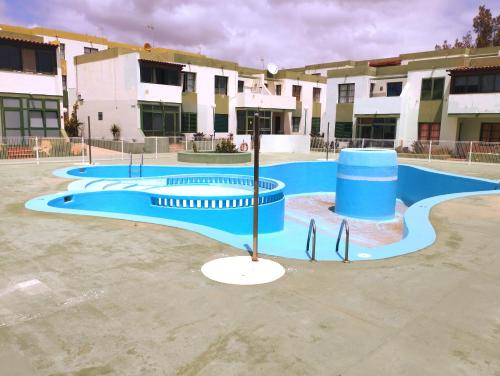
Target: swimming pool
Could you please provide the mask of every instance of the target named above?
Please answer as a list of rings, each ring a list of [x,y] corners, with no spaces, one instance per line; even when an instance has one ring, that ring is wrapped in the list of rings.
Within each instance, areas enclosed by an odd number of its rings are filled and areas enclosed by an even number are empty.
[[[172,186],[166,183],[168,178],[195,176],[237,176],[240,180],[253,174],[253,167],[225,167],[143,166],[139,176],[139,170],[129,170],[129,165],[104,165],[79,168],[71,167],[55,171],[55,175],[78,180],[69,185],[68,191],[32,199],[25,204],[28,209],[61,213],[100,216],[161,224],[183,228],[203,234],[243,250],[249,250],[252,241],[248,226],[251,220],[251,207],[238,207],[240,195],[245,196],[244,185],[226,184],[222,189],[239,189],[227,195],[208,193],[204,196],[214,208],[204,208],[189,201],[200,199],[199,191],[193,196],[188,195],[177,197],[179,205],[188,205],[182,209],[176,204],[159,214],[164,208],[155,207],[155,199],[172,194]],[[350,244],[350,256],[351,260],[378,259],[396,256],[419,250],[433,243],[435,239],[435,233],[428,218],[432,206],[445,200],[475,194],[500,194],[498,181],[454,175],[414,166],[400,164],[398,168],[397,199],[407,207],[404,218],[402,239],[393,243],[369,248],[356,244]],[[261,177],[276,185],[271,190],[262,189],[266,197],[276,196],[259,206],[260,217],[264,227],[260,228],[259,247],[262,253],[298,259],[307,259],[306,246],[309,217],[299,221],[284,214],[283,222],[281,215],[285,200],[296,197],[326,194],[334,194],[336,190],[337,163],[333,161],[317,161],[313,162],[296,162],[262,166],[260,170]],[[339,227],[319,224],[317,233],[316,254],[318,260],[340,260],[334,249]],[[168,189],[160,193],[154,189]]]

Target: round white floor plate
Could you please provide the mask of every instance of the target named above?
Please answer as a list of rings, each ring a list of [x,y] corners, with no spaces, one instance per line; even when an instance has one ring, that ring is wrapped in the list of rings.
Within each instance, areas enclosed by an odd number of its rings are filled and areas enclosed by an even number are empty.
[[[202,273],[208,278],[215,281],[228,284],[243,285],[251,285],[262,284],[272,282],[282,277],[285,273],[285,269],[278,263],[270,260],[259,258],[258,262],[253,262],[250,256],[237,256],[215,259],[203,265],[201,269]]]

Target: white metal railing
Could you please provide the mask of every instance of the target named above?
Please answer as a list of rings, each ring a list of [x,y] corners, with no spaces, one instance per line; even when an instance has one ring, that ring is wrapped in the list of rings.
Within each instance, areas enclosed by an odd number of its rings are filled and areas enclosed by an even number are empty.
[[[117,160],[124,160],[128,158],[128,154],[144,154],[145,159],[157,158],[163,154],[188,150],[192,151],[194,144],[197,151],[214,151],[223,138],[207,138],[200,140],[189,140],[184,137],[146,137],[141,141],[114,140],[77,138],[33,137],[0,137],[0,163],[38,163],[46,161],[56,162],[72,161],[82,163],[88,163],[91,149],[92,161]],[[459,161],[467,163],[500,163],[500,143],[476,141],[450,141],[386,140],[355,138],[331,138],[329,142],[328,153],[337,154],[344,148],[387,148],[394,149],[400,158],[408,158],[421,159],[430,161],[437,160]],[[326,152],[328,143],[324,137],[311,137],[310,150],[314,152]]]
[[[311,143],[310,150],[316,152],[326,152],[328,143],[329,145],[328,152],[334,154],[338,153],[345,148],[379,148],[394,149],[400,158],[407,158],[422,159],[430,161],[435,160],[462,161],[468,163],[480,162],[487,163],[500,163],[500,143],[477,141],[450,141],[446,140],[432,141],[406,140],[388,140],[357,138],[333,138],[328,141],[323,137],[311,137]]]

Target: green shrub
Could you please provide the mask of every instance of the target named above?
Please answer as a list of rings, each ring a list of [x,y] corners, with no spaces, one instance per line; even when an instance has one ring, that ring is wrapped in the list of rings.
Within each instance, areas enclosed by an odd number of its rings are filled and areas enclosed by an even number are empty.
[[[216,146],[215,152],[218,153],[237,153],[238,151],[236,146],[232,141],[231,139],[224,139],[218,144]]]

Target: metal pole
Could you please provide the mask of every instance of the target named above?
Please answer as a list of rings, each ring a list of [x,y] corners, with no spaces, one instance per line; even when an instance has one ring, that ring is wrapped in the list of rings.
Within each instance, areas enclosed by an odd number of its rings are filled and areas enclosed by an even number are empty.
[[[469,157],[468,163],[469,165],[471,164],[472,156],[473,141],[470,142]]]
[[[92,162],[92,158],[91,145],[91,131],[90,120],[90,116],[88,116],[88,131],[89,149],[89,163],[91,166]]]
[[[260,113],[258,112],[254,114],[254,181],[254,186],[253,209],[253,238],[252,257],[252,261],[258,261],[258,216],[259,194],[259,157],[260,141],[259,137],[260,129]]]
[[[432,140],[430,140],[429,147],[428,158],[428,162],[432,161],[431,160],[432,146]]]
[[[366,139],[362,138],[362,147],[360,148],[364,148],[365,140]]]
[[[36,158],[36,163],[39,164],[39,150],[38,137],[35,137],[35,142]]]
[[[124,160],[124,142],[122,138],[121,141],[121,160]]]
[[[306,135],[307,121],[307,110],[305,110],[304,113],[304,135]]]
[[[330,143],[329,138],[329,129],[330,131],[329,125],[329,121],[327,124],[327,139],[326,156],[326,160],[330,159],[329,158],[329,147]]]
[[[155,140],[155,159],[159,158],[158,157],[158,138],[156,135]]]
[[[85,148],[84,137],[82,134],[81,139],[81,148],[82,164],[86,163],[85,162]]]
[[[336,138],[334,136],[333,142],[334,146],[333,153],[334,151],[334,156],[335,158],[336,150]]]

